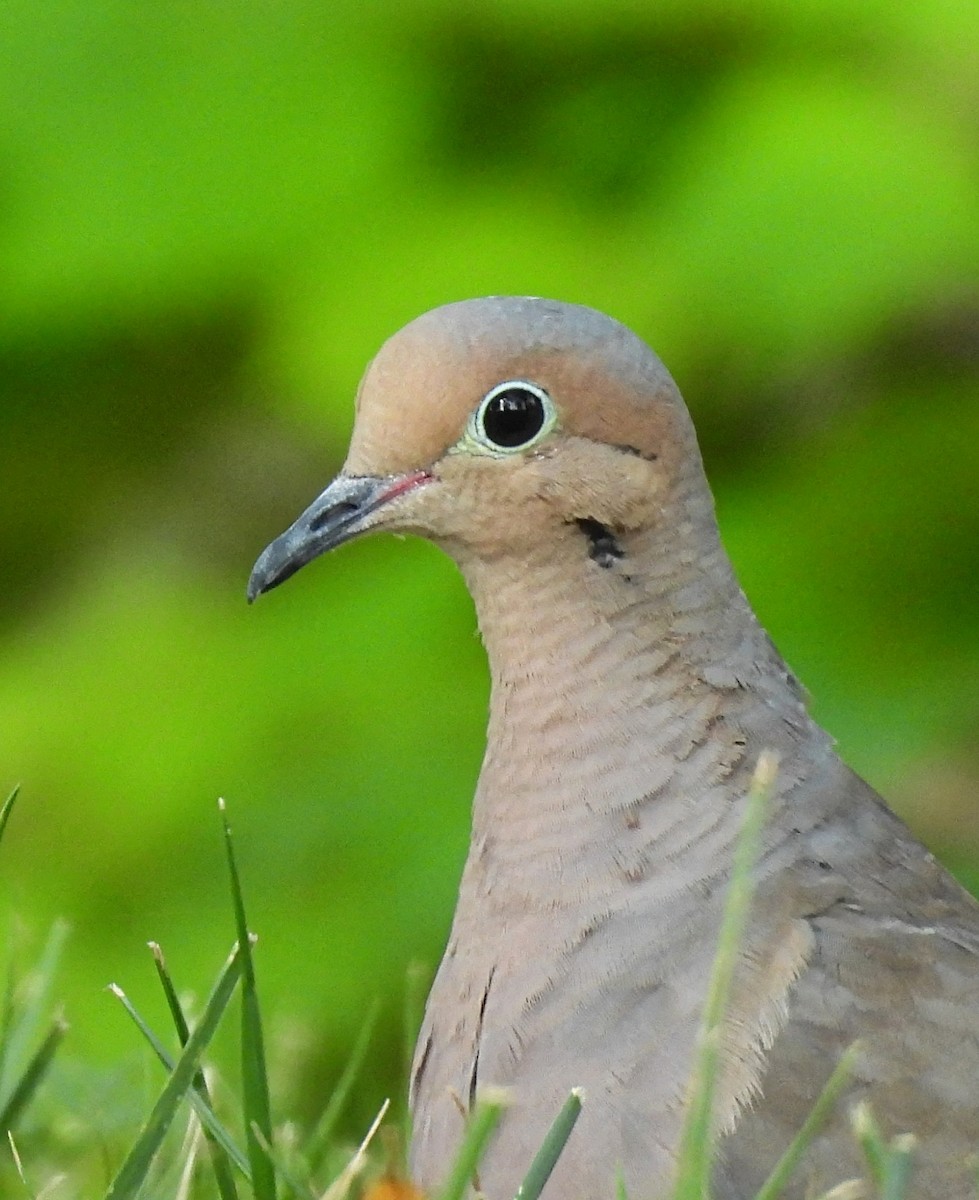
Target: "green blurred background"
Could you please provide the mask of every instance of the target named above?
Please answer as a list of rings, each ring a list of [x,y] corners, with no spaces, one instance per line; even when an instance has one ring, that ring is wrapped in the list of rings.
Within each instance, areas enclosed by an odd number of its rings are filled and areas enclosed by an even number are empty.
[[[130,1052],[136,1038],[102,988],[113,978],[158,1013],[144,942],[159,938],[178,977],[201,994],[233,937],[214,800],[228,797],[259,951],[260,986],[279,1054],[301,1065],[295,1086],[309,1106],[341,1062],[369,998],[385,997],[385,1021],[363,1107],[395,1086],[400,998],[409,959],[435,965],[447,930],[482,748],[488,682],[470,603],[450,563],[425,544],[377,538],[318,563],[251,610],[243,590],[254,557],[329,480],[343,458],[359,373],[382,339],[420,311],[455,298],[515,291],[603,307],[647,336],[678,378],[697,421],[727,543],[748,593],[848,758],[965,878],[979,877],[979,6],[959,2],[526,0],[466,5],[444,0],[139,4],[124,0],[6,0],[0,20],[0,789],[21,780],[23,798],[1,849],[0,900],[38,939],[57,915],[72,925],[62,987],[74,1060],[109,1064]]]

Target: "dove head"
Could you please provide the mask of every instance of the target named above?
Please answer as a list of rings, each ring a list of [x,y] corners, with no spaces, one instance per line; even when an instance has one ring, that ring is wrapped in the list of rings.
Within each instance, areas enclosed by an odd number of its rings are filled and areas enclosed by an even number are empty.
[[[531,557],[536,549],[588,534],[593,548],[615,549],[615,538],[681,520],[693,500],[713,512],[690,419],[673,380],[655,354],[625,326],[590,308],[535,298],[493,297],[450,304],[420,316],[388,340],[370,364],[359,388],[350,452],[339,476],[257,562],[249,588],[250,599],[275,586],[318,554],[371,529],[418,533],[441,545],[466,569],[467,562]]]

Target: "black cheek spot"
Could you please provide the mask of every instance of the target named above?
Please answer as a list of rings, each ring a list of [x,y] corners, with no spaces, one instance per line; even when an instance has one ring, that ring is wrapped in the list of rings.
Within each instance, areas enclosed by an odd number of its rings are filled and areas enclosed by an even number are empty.
[[[610,529],[593,518],[577,518],[575,523],[587,539],[589,557],[599,566],[604,569],[610,569],[625,556],[622,548],[617,539]]]
[[[629,444],[615,444],[613,448],[627,454],[642,458],[648,461],[657,461],[658,455],[652,452],[645,452],[637,447]]]

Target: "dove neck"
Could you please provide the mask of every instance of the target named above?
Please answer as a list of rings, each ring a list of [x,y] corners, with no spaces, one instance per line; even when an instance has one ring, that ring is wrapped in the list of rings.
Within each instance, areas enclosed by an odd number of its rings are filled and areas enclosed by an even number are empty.
[[[744,789],[761,749],[792,757],[799,742],[818,734],[806,714],[801,691],[754,616],[736,580],[712,523],[682,536],[675,525],[663,537],[651,530],[616,538],[622,555],[604,566],[595,559],[589,538],[576,526],[566,528],[554,543],[511,558],[462,561],[490,662],[492,685],[486,752],[474,806],[474,835],[515,842],[541,839],[541,830],[551,826],[556,837],[568,837],[565,817],[578,818],[582,838],[596,835],[595,820],[620,822],[631,809],[722,804],[732,785]]]

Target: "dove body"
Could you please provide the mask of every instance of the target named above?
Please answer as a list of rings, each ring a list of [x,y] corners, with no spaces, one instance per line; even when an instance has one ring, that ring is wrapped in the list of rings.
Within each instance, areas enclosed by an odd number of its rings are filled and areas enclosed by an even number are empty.
[[[806,1197],[865,1172],[846,1118],[849,1103],[866,1097],[886,1131],[920,1137],[915,1196],[946,1200],[972,1195],[968,1155],[979,1147],[979,908],[867,786],[838,759],[828,737],[808,716],[801,690],[754,616],[721,545],[693,428],[676,386],[653,352],[624,326],[590,309],[530,298],[492,298],[450,305],[418,318],[383,346],[362,382],[350,452],[342,474],[256,563],[249,594],[268,590],[323,550],[373,528],[417,533],[440,544],[458,563],[474,599],[493,679],[486,752],[474,801],[472,838],[448,946],[428,1001],[412,1074],[412,1174],[432,1194],[445,1180],[478,1090],[503,1085],[513,1099],[479,1173],[488,1200],[513,1197],[553,1117],[574,1086],[585,1089],[585,1108],[543,1196],[574,1200],[612,1197],[619,1174],[631,1200],[659,1200],[669,1195],[697,1036],[750,776],[762,750],[773,750],[780,762],[751,913],[722,1035],[716,1111],[715,1200],[749,1200],[797,1131],[844,1050],[858,1037],[863,1045],[849,1095],[811,1147],[786,1196]]]

